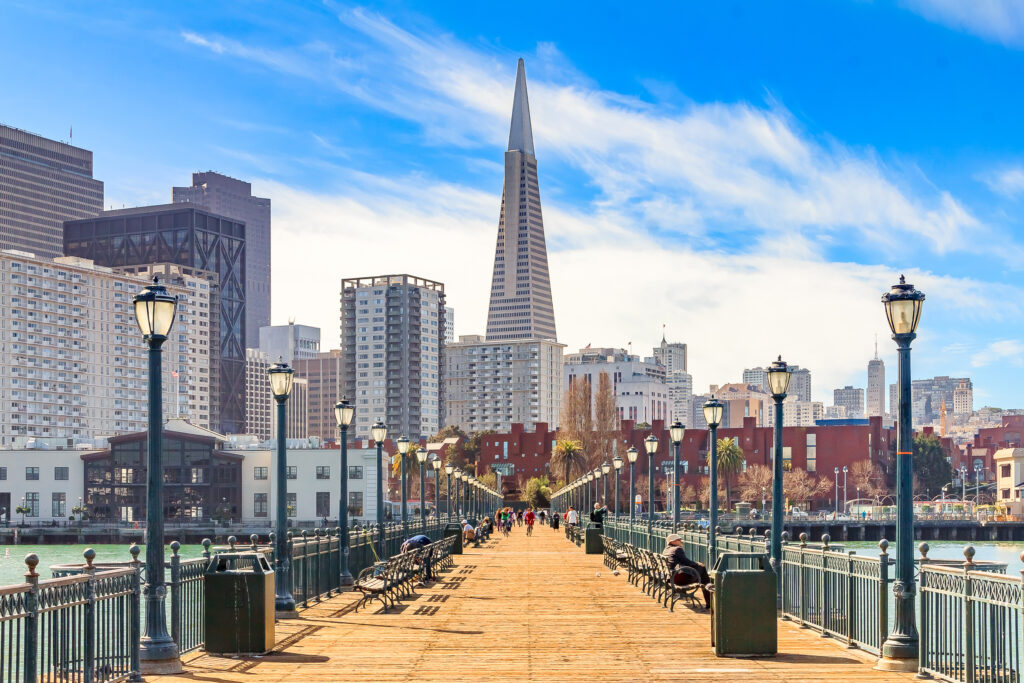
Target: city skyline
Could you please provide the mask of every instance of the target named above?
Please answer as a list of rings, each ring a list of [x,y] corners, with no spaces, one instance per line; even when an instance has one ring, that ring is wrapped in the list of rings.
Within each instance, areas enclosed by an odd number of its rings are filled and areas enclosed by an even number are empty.
[[[907,9],[851,3],[803,10],[808,23],[839,20],[856,29],[886,15],[877,43],[897,57],[890,75],[880,80],[881,66],[845,36],[826,47],[802,38],[799,47],[828,58],[807,77],[787,76],[797,55],[778,49],[763,63],[706,61],[704,75],[682,65],[709,40],[722,37],[724,11],[690,7],[672,16],[692,40],[668,67],[656,68],[657,48],[637,44],[635,54],[611,64],[582,44],[576,31],[556,30],[560,43],[517,19],[510,27],[478,14],[462,19],[427,6],[384,14],[352,6],[284,11],[274,27],[250,25],[230,8],[172,21],[157,9],[137,9],[107,23],[83,22],[77,12],[12,6],[4,43],[10,60],[37,58],[43,78],[12,72],[0,100],[6,124],[58,139],[74,124],[74,143],[94,153],[94,177],[106,184],[106,208],[162,203],[191,171],[210,169],[252,182],[254,194],[274,199],[274,325],[292,318],[333,332],[338,278],[352,272],[336,255],[352,252],[381,261],[380,272],[416,272],[446,283],[450,303],[461,311],[456,334],[481,332],[486,318],[488,271],[501,170],[493,155],[508,133],[507,107],[518,56],[531,67],[533,133],[547,160],[540,170],[555,310],[567,348],[632,341],[641,349],[654,344],[667,322],[669,338],[688,344],[695,391],[738,378],[742,368],[765,364],[777,354],[814,370],[816,401],[843,385],[863,386],[873,337],[880,334],[879,357],[892,369],[896,364],[878,299],[902,270],[928,297],[914,356],[914,377],[972,377],[975,405],[1016,406],[1022,339],[1017,198],[1021,186],[1021,136],[1010,124],[1018,96],[994,87],[1020,63],[1020,35],[986,26],[983,17],[953,18],[938,3],[914,2]],[[164,88],[180,67],[205,72],[182,97],[234,105],[199,108],[202,125],[161,112],[143,122],[88,93],[113,78],[132,78],[143,90]],[[76,53],[75,88],[57,53],[45,60],[30,38],[44,28],[71,50],[85,36],[103,36],[124,66],[101,66],[98,51]],[[767,17],[748,7],[727,46],[738,51],[757,25],[780,29],[791,16]],[[960,94],[990,90],[985,108],[966,96],[934,108],[905,101],[933,102],[948,85]],[[808,83],[823,68],[843,68],[850,94],[822,82]],[[134,31],[149,37],[147,49],[166,58],[159,64],[132,59]],[[534,8],[555,29],[569,24],[560,10]],[[878,108],[905,87],[910,72],[920,75],[898,103]],[[915,49],[933,60],[926,70],[908,62]],[[699,161],[722,163],[698,183]],[[362,57],[374,68],[369,76],[352,66]],[[723,337],[715,332],[732,323],[740,333]],[[693,27],[706,27],[707,39],[691,35]],[[599,318],[590,302],[602,299]]]

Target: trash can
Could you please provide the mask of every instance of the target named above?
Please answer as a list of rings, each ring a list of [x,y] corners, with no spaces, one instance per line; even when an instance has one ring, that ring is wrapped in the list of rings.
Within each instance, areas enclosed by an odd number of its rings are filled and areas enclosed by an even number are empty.
[[[585,530],[585,554],[603,554],[604,548],[602,538],[602,525],[593,522],[589,522]]]
[[[774,656],[778,649],[778,635],[776,593],[776,578],[766,555],[755,553],[725,553],[720,555],[710,576],[714,585],[712,605],[711,630],[712,645],[717,656]],[[741,568],[755,565],[755,569]]]
[[[462,554],[462,526],[458,523],[449,523],[445,525],[444,532],[444,538],[454,536],[456,539],[452,549],[452,554]]]
[[[264,554],[255,552],[219,553],[212,557],[204,575],[205,608],[204,613],[205,635],[205,648],[207,652],[223,654],[264,653],[273,648],[275,641],[275,597],[274,572]]]

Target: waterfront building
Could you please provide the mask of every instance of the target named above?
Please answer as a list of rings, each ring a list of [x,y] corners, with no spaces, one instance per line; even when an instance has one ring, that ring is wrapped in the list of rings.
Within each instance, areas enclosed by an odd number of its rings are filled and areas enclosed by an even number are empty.
[[[282,362],[293,364],[300,359],[311,359],[316,357],[320,350],[321,330],[316,327],[301,325],[296,325],[293,321],[286,325],[266,326],[259,328],[258,338],[260,351],[266,354],[274,362]]]
[[[313,358],[298,359],[294,362],[295,374],[308,382],[308,436],[318,438],[324,443],[338,440],[340,436],[334,412],[337,401],[344,396],[341,386],[343,366],[343,356],[339,348],[326,352],[320,352]]]
[[[18,448],[0,451],[0,526],[5,521],[12,523],[21,521],[22,515],[13,511],[23,503],[30,510],[25,516],[26,523],[65,523],[85,491],[83,459],[90,451],[58,446],[53,448]]]
[[[834,389],[834,405],[845,409],[845,416],[851,418],[860,418],[864,416],[864,390],[847,385],[846,387]]]
[[[505,172],[486,331],[486,341],[541,339],[557,340],[549,273],[545,236],[524,64],[521,58],[518,63],[509,140],[504,162]]]
[[[163,398],[166,414],[186,416],[201,425],[211,425],[214,413],[210,398],[215,382],[217,313],[216,296],[204,273],[169,265],[155,266],[137,275],[127,274],[78,257],[43,258],[15,250],[0,251],[0,389],[5,399],[0,408],[0,446],[23,446],[31,439],[42,439],[49,445],[71,446],[98,438],[137,431],[147,426],[147,352],[138,329],[131,300],[157,274],[180,302],[174,335],[165,344],[162,359],[164,367]]]
[[[14,249],[33,253],[42,258],[55,258],[63,255],[63,221],[94,216],[103,210],[104,187],[102,182],[93,178],[93,152],[18,129],[0,124],[0,249]]]
[[[92,259],[97,265],[126,269],[164,263],[179,265],[207,275],[210,285],[215,285],[218,306],[217,333],[219,343],[214,390],[212,426],[224,433],[239,433],[245,429],[245,328],[246,314],[244,285],[246,268],[245,224],[182,203],[107,211],[91,219],[68,221],[64,223],[64,251],[69,255]]]
[[[246,306],[245,341],[247,346],[255,346],[259,340],[259,329],[271,323],[271,199],[252,196],[250,183],[226,176],[212,171],[193,173],[191,187],[172,187],[172,202],[196,204],[215,214],[227,217],[245,225],[246,233],[245,302]]]
[[[885,396],[885,370],[884,363],[878,356],[876,342],[875,357],[868,364],[868,382],[866,398],[867,404],[867,416],[882,416],[886,415]]]
[[[368,438],[371,425],[379,418],[386,423],[391,434],[416,440],[435,434],[442,423],[445,403],[442,379],[444,375],[446,322],[444,284],[407,274],[396,274],[342,280],[341,303],[342,383],[343,391],[356,408],[355,420],[349,431],[353,437]]]
[[[1006,514],[1015,515],[1024,514],[1024,501],[1021,496],[1021,491],[1024,486],[1024,448],[1006,448],[995,451],[993,457],[996,473],[996,504],[1005,507]]]

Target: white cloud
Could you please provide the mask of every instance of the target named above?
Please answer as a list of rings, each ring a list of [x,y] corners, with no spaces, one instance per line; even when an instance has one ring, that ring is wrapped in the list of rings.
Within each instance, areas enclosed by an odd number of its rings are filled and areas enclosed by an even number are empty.
[[[903,5],[933,22],[1012,47],[1024,47],[1024,4],[1017,0],[903,0]]]
[[[1024,190],[1024,168],[1018,166],[1014,166],[999,171],[986,176],[982,178],[991,190],[1009,198],[1014,198],[1020,195]]]
[[[973,367],[983,367],[999,361],[1004,361],[1018,367],[1024,365],[1024,343],[1019,340],[1000,340],[991,343],[985,348],[972,356],[971,363]]]

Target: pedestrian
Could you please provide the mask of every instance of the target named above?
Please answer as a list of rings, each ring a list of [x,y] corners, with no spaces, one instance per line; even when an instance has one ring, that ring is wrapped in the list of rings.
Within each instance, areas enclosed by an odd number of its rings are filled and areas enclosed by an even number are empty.
[[[573,506],[570,506],[566,514],[566,522],[571,526],[579,526],[579,516],[577,512]]]
[[[553,513],[550,517],[551,523],[552,528],[557,531],[559,528],[561,517],[557,514]]]
[[[526,530],[527,536],[531,536],[532,534],[534,522],[536,517],[531,507],[525,512],[524,517],[524,521],[526,525]]]

